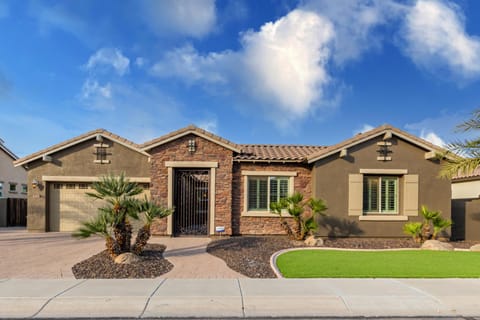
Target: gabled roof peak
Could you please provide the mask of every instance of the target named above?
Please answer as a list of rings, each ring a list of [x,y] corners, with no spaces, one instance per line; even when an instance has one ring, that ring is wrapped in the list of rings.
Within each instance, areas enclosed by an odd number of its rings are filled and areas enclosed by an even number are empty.
[[[22,158],[15,161],[14,164],[16,166],[24,165],[41,158],[45,155],[48,155],[60,151],[69,147],[80,143],[93,138],[97,135],[101,135],[106,138],[121,144],[129,148],[148,156],[148,154],[142,151],[137,144],[116,134],[112,133],[105,129],[100,128],[88,132],[65,141],[59,143],[34,153],[28,156]]]
[[[140,146],[142,150],[147,151],[161,145],[177,139],[189,134],[194,134],[198,136],[202,137],[212,142],[220,145],[235,152],[241,152],[240,147],[236,144],[228,140],[214,134],[198,127],[192,124],[162,136],[153,140],[146,142]]]

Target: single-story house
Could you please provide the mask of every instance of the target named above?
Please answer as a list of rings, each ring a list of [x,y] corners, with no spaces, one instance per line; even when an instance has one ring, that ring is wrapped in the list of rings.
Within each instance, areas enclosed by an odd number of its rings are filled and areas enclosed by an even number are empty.
[[[480,168],[478,168],[470,174],[466,174],[458,175],[452,178],[452,219],[456,222],[452,227],[452,237],[456,240],[480,240]]]
[[[28,184],[34,187],[28,195],[28,231],[72,231],[84,220],[96,213],[97,203],[84,196],[92,182],[107,174],[124,172],[130,180],[140,183],[152,199],[166,206],[175,208],[173,215],[154,224],[151,232],[161,235],[251,235],[284,234],[278,217],[269,211],[269,204],[298,190],[307,198],[323,198],[328,204],[327,217],[321,219],[320,235],[340,236],[393,237],[405,236],[401,228],[408,221],[420,221],[419,209],[422,204],[439,211],[448,219],[451,215],[451,181],[437,178],[442,162],[435,156],[441,150],[435,145],[389,125],[384,125],[332,146],[274,145],[238,144],[194,126],[189,126],[140,145],[102,129],[95,130],[40,151],[16,161],[14,165],[26,167],[28,174]]]

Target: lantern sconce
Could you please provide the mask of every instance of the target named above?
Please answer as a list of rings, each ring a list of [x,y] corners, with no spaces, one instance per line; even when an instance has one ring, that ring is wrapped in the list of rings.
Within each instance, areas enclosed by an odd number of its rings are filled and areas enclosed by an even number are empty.
[[[194,153],[196,150],[196,143],[194,139],[190,139],[188,142],[188,150],[190,153]]]
[[[32,181],[32,188],[34,188],[34,189],[40,186],[40,182],[38,180],[34,179]]]

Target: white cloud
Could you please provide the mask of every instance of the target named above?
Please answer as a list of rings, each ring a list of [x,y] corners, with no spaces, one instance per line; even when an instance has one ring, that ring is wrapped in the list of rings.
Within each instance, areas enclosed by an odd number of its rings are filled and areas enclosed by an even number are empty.
[[[410,56],[417,65],[431,72],[436,73],[440,70],[445,69],[451,74],[462,79],[469,79],[480,75],[480,38],[471,36],[465,31],[465,18],[463,14],[455,4],[449,2],[441,1],[419,0],[410,10],[405,20],[405,24],[402,33],[406,46],[405,51],[408,56]]]
[[[142,68],[147,62],[147,60],[145,58],[141,57],[137,57],[135,60],[135,65],[140,68]]]
[[[84,83],[81,90],[80,99],[85,106],[89,109],[96,110],[115,110],[115,105],[113,102],[112,84],[108,83],[104,85],[99,84],[98,80],[87,78]]]
[[[198,122],[197,121],[197,126],[200,128],[212,133],[217,134],[218,132],[218,122],[216,117],[212,117],[214,118],[205,119]]]
[[[108,83],[104,86],[100,85],[97,80],[89,79],[87,79],[84,83],[82,87],[82,96],[84,99],[88,99],[93,97],[95,96],[99,96],[108,99],[112,97],[111,85],[112,84]]]
[[[334,37],[334,29],[329,21],[312,12],[295,10],[277,21],[264,24],[259,32],[250,31],[243,35],[242,42],[244,49],[242,57],[246,72],[244,84],[257,99],[266,101],[276,107],[275,113],[281,111],[294,117],[303,117],[322,97],[322,89],[331,81],[326,67],[331,53],[330,44]]]
[[[354,135],[366,132],[371,130],[375,128],[375,127],[369,124],[362,124],[364,125],[360,128],[353,131],[353,133]]]
[[[142,16],[150,27],[152,31],[161,36],[168,36],[174,34],[184,35],[199,38],[205,36],[214,29],[216,21],[216,13],[215,0],[186,0],[166,1],[146,0],[141,2],[142,7]]]
[[[420,135],[420,139],[421,138],[429,142],[438,146],[443,147],[445,146],[445,144],[444,140],[440,138],[437,134],[431,131],[428,131],[422,130]]]
[[[161,77],[176,77],[180,78],[188,84],[192,84],[197,82],[216,83],[227,83],[227,75],[223,75],[222,69],[224,65],[229,63],[231,52],[215,53],[210,53],[206,55],[201,55],[190,45],[186,45],[168,52],[167,52],[162,60],[154,64],[151,70],[154,75]]]
[[[359,0],[355,1],[349,0],[307,0],[303,3],[303,7],[329,19],[334,26],[336,36],[334,40],[334,49],[333,58],[337,64],[342,64],[348,61],[358,59],[365,51],[381,48],[382,39],[379,33],[375,32],[377,28],[390,22],[395,19],[399,18],[405,10],[405,6],[394,1],[390,0]]]
[[[170,52],[151,69],[154,74],[161,77],[177,77],[189,84],[199,83],[213,85],[224,85],[224,89],[228,91],[227,84],[236,89],[235,94],[248,101],[250,105],[261,106],[274,122],[280,126],[286,126],[292,120],[301,118],[321,104],[325,89],[330,84],[331,78],[328,73],[327,67],[330,57],[330,46],[334,36],[333,27],[329,21],[314,13],[302,10],[295,10],[274,22],[265,23],[258,32],[250,31],[243,34],[241,38],[242,49],[238,51],[211,52],[203,55],[196,51],[192,46],[188,45]]]
[[[99,67],[111,67],[121,76],[128,72],[129,68],[130,60],[124,56],[120,50],[115,48],[101,48],[94,54],[90,57],[86,65],[86,69],[93,70]]]

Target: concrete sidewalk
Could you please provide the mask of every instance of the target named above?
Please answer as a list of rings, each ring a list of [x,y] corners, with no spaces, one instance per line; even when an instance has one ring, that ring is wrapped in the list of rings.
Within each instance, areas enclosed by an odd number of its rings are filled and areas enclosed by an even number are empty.
[[[223,318],[287,317],[476,317],[480,317],[480,279],[260,279],[193,279],[90,280],[56,279],[43,280],[19,279],[2,279],[0,283],[0,318],[79,318],[94,317],[155,318],[187,317],[204,318],[210,317]]]

